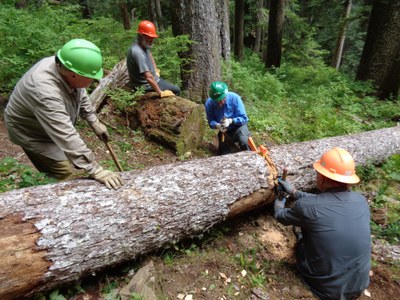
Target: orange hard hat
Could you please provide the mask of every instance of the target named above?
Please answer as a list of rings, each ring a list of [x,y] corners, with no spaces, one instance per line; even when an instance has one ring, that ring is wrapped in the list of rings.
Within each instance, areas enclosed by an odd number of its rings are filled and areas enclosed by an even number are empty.
[[[353,158],[349,152],[341,148],[335,147],[322,155],[321,159],[313,164],[315,170],[322,175],[335,181],[344,183],[353,184],[357,183],[361,180],[359,178],[355,173],[355,163]]]
[[[139,24],[137,32],[141,34],[149,36],[149,37],[158,38],[158,34],[157,36],[156,31],[155,25],[151,22],[146,20],[144,20],[139,23]]]

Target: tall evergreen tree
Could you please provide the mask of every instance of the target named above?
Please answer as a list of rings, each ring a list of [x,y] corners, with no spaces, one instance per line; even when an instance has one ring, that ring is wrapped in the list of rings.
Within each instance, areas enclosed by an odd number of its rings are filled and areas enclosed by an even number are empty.
[[[270,68],[271,66],[280,67],[281,62],[282,44],[282,35],[284,20],[284,13],[286,2],[286,0],[271,0],[270,3],[269,21],[268,30],[268,42],[266,62],[266,67]]]
[[[234,52],[235,58],[239,60],[239,61],[243,59],[243,52],[244,46],[243,42],[244,36],[244,15],[245,1],[243,0],[235,0],[235,13],[234,34]]]
[[[396,97],[399,95],[400,81],[400,0],[375,0],[373,3],[366,39],[356,78],[358,80],[372,80],[378,91],[378,95],[382,100],[392,95]]]
[[[227,58],[230,52],[229,39],[228,0],[171,0],[172,24],[174,34],[177,35],[187,34],[192,39],[193,43],[187,53],[182,53],[181,56],[187,59],[187,64],[182,67],[182,88],[189,91],[189,98],[198,101],[205,100],[208,96],[208,89],[211,82],[221,79],[221,57]]]

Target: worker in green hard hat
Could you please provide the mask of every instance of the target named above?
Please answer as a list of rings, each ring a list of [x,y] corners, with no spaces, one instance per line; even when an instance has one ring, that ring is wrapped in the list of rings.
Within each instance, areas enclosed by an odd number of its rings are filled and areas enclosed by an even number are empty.
[[[51,177],[61,180],[71,179],[73,171],[71,165],[76,168],[86,170],[91,177],[111,188],[117,189],[123,185],[122,180],[118,174],[104,169],[97,163],[93,154],[86,145],[75,128],[78,115],[85,119],[99,138],[104,141],[108,140],[107,128],[98,119],[85,89],[90,86],[93,80],[100,80],[103,75],[101,51],[95,44],[83,39],[73,39],[65,44],[54,56],[43,58],[24,74],[15,86],[5,110],[4,116],[10,140],[21,147],[36,168]]]
[[[211,84],[209,90],[209,97],[205,104],[205,108],[208,121],[210,128],[219,130],[218,135],[219,146],[218,147],[218,154],[221,155],[227,154],[232,152],[232,150],[228,143],[229,140],[234,143],[238,143],[240,150],[250,150],[248,143],[248,138],[250,137],[250,133],[247,124],[249,120],[246,113],[245,108],[240,96],[233,92],[228,91],[228,87],[226,83],[217,81]]]

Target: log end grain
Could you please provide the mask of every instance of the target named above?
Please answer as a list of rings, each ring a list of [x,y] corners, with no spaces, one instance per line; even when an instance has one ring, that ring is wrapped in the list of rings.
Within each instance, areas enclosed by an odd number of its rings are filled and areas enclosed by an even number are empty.
[[[41,284],[44,275],[52,263],[46,260],[46,251],[38,250],[36,246],[36,241],[41,235],[33,224],[33,220],[26,221],[22,219],[22,216],[16,215],[11,215],[7,217],[0,219],[0,264],[2,267],[0,271],[0,299],[13,299],[25,294]]]

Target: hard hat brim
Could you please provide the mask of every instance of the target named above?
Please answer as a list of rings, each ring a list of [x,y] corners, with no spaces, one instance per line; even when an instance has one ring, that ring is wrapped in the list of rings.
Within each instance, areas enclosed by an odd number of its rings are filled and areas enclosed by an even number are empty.
[[[355,184],[360,182],[360,178],[355,174],[347,176],[331,172],[325,168],[320,164],[320,161],[318,161],[313,164],[313,168],[319,173],[324,176],[335,181],[343,183],[351,184]]]

